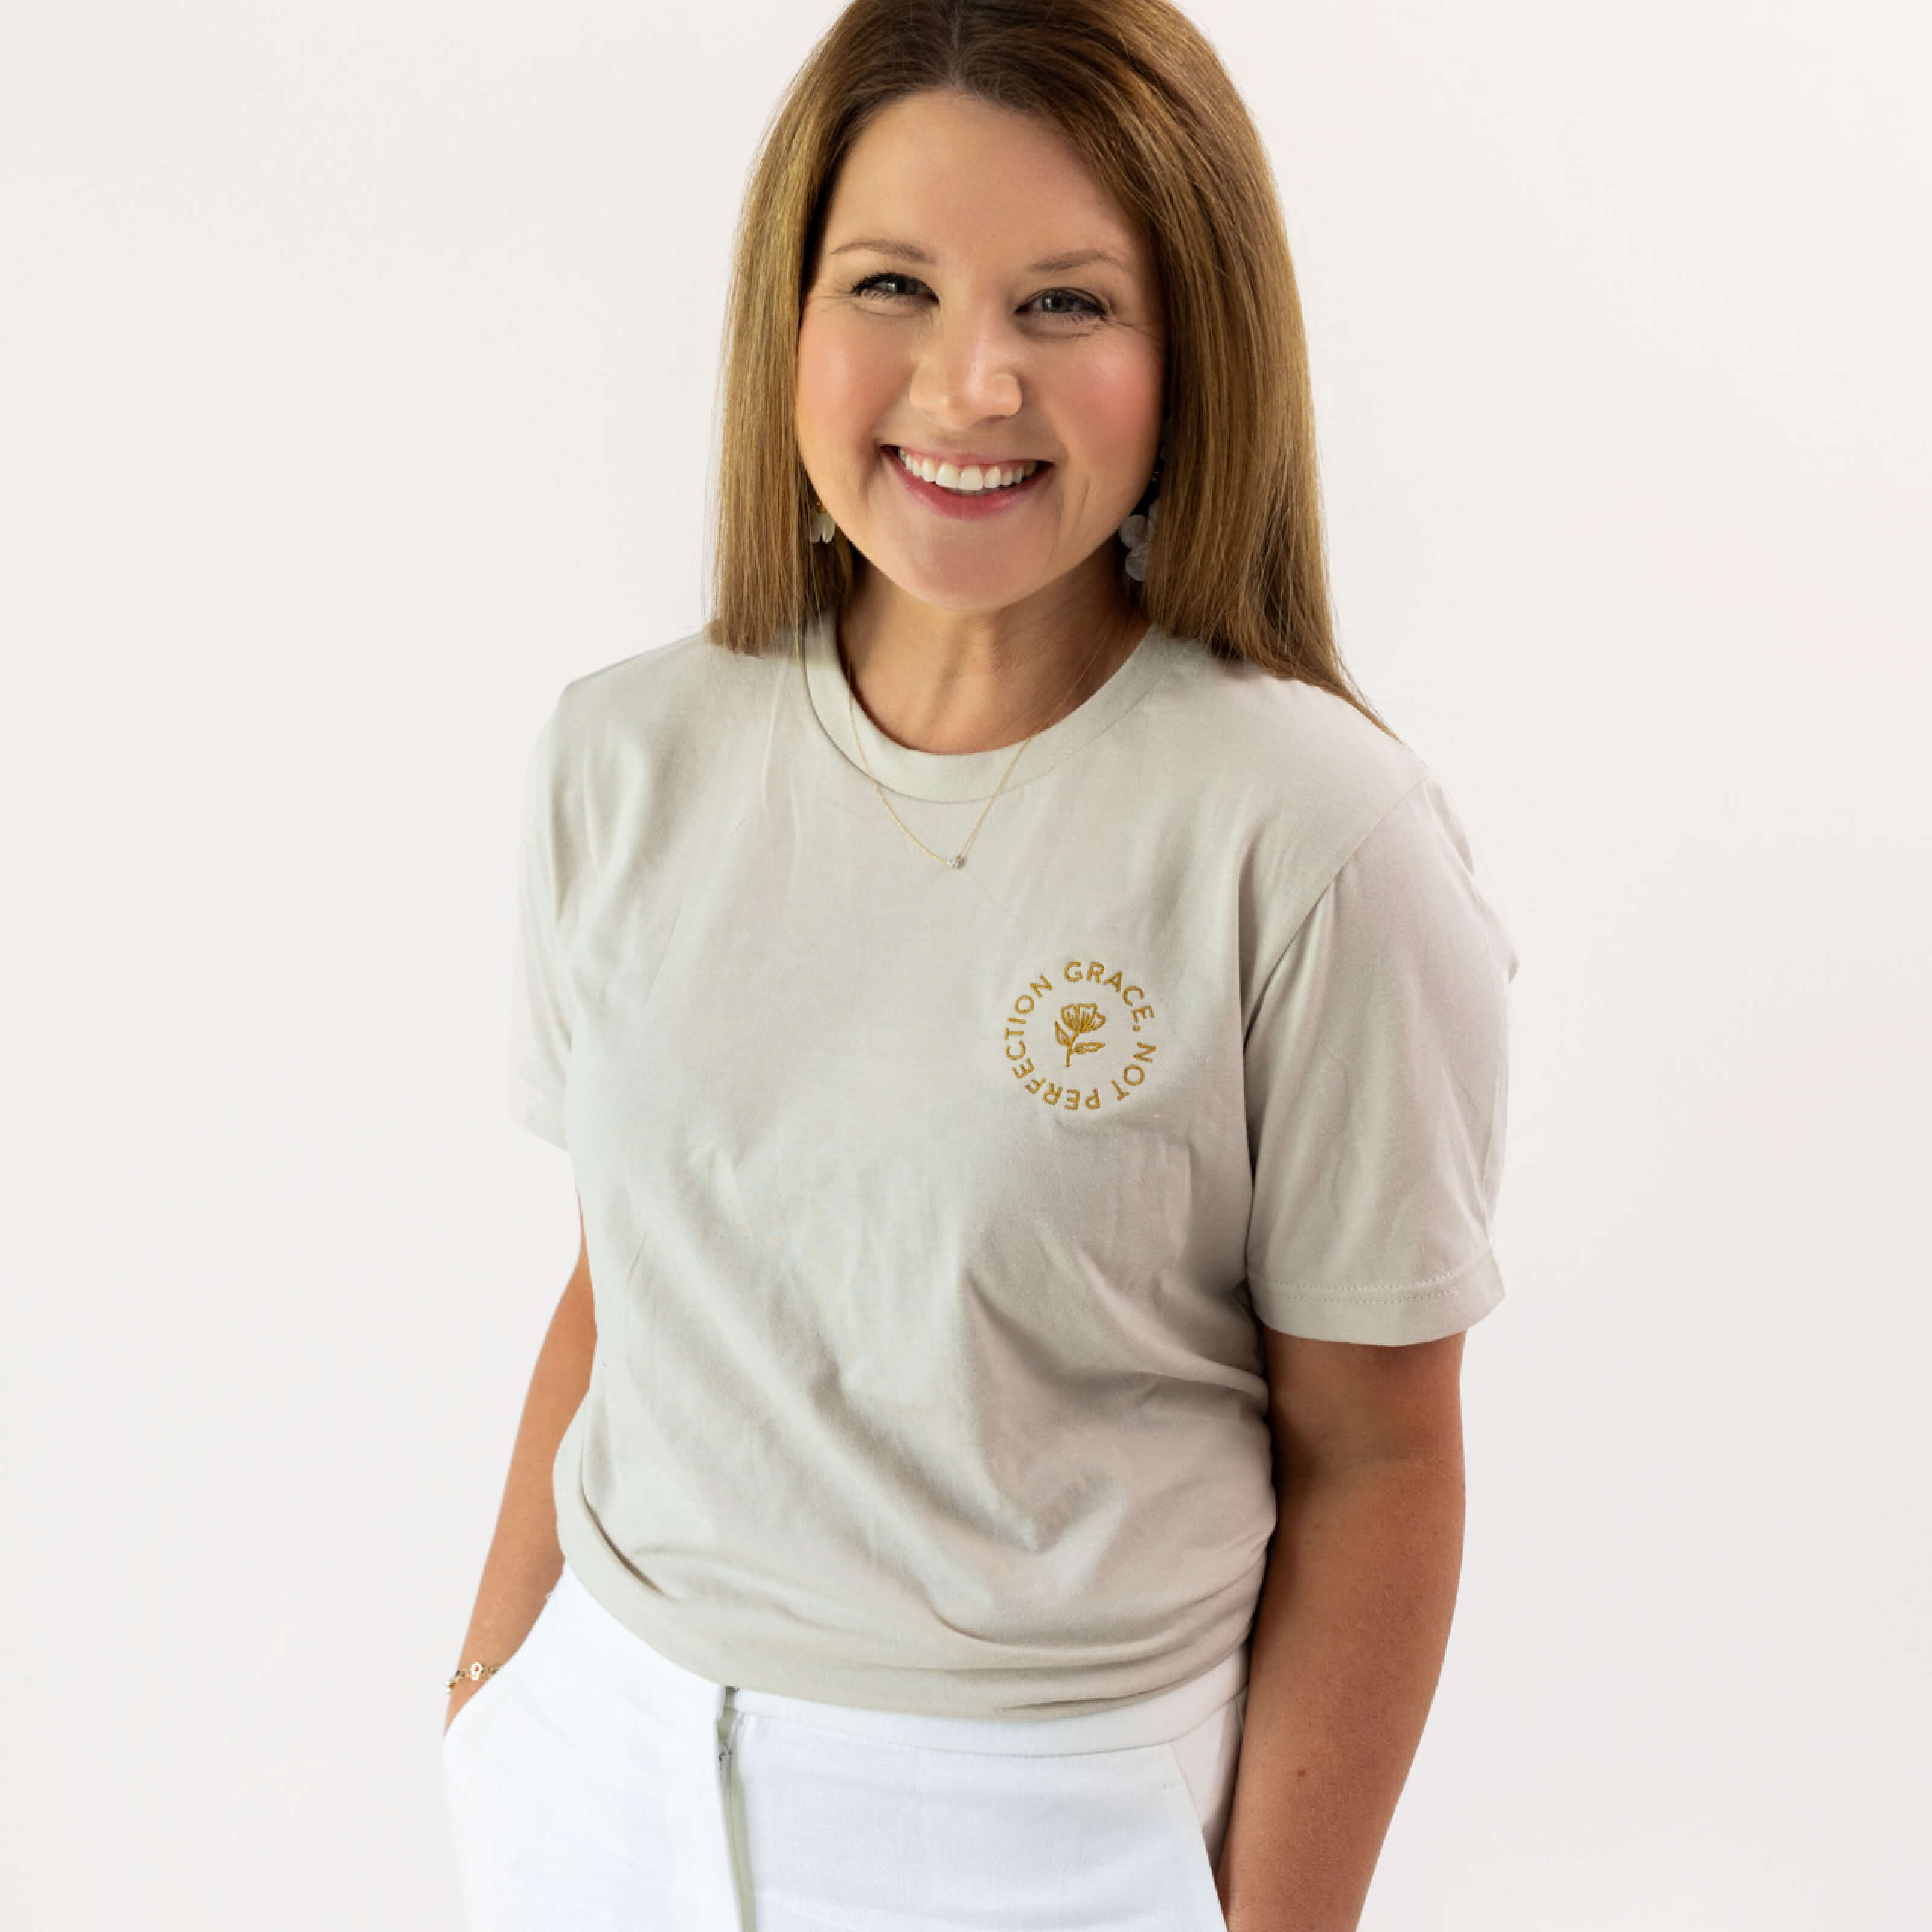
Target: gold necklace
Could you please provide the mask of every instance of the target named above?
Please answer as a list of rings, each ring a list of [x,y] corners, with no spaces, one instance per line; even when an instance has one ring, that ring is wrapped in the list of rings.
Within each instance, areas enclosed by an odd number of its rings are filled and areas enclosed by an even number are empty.
[[[935,862],[950,869],[959,869],[993,802],[1000,794],[1021,755],[1042,727],[1038,728],[1020,743],[958,852],[950,858],[932,850],[920,840],[893,808],[871,767],[856,722],[855,680],[835,629],[838,654],[848,688],[848,713],[854,744],[865,770],[885,808],[914,844]],[[1106,646],[1106,633],[1076,676],[1072,688],[1076,692]]]

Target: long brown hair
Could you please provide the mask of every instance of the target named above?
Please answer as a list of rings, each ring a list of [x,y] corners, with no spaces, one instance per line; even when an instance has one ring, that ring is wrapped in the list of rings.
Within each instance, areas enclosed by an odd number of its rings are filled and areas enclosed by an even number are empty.
[[[1166,442],[1159,482],[1160,512],[1144,583],[1119,576],[1129,605],[1168,632],[1340,695],[1393,737],[1342,666],[1332,630],[1306,337],[1294,270],[1267,153],[1243,100],[1209,42],[1168,0],[852,0],[806,58],[768,123],[741,209],[727,310],[710,639],[751,655],[850,597],[856,573],[849,542],[810,542],[812,495],[794,430],[797,333],[832,187],[842,160],[870,121],[892,102],[928,89],[951,88],[1054,124],[1080,152],[1096,178],[1147,236],[1166,312]]]

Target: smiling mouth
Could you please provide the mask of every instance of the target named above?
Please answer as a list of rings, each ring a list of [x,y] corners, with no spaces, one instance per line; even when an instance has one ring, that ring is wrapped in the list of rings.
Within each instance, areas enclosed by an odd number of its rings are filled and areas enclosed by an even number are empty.
[[[910,476],[963,498],[992,495],[1018,487],[1051,464],[1037,459],[1018,459],[994,464],[961,465],[914,454],[898,446],[881,446]]]

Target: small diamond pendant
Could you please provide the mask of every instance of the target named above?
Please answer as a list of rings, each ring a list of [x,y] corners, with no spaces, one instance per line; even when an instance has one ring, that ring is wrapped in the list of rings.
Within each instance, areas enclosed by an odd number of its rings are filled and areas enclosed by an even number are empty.
[[[944,861],[949,869],[958,869],[963,865],[963,854],[953,856]]]

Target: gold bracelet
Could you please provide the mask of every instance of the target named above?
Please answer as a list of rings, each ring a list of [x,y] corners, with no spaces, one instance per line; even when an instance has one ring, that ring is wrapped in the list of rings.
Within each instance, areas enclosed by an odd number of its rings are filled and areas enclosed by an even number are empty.
[[[479,1660],[458,1668],[446,1684],[446,1692],[453,1690],[458,1684],[466,1678],[478,1682],[501,1668],[501,1665],[482,1662]],[[555,1592],[554,1588],[544,1593],[544,1602],[547,1604]]]

